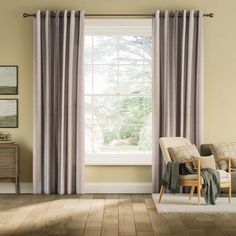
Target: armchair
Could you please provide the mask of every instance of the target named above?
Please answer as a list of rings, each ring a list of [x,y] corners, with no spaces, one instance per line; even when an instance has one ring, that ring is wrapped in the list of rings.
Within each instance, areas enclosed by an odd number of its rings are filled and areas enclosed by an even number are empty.
[[[180,176],[180,180],[179,182],[180,186],[187,186],[191,187],[191,188],[189,196],[189,200],[191,200],[195,188],[197,188],[198,206],[200,205],[201,191],[203,184],[203,180],[201,176],[200,162],[199,158],[198,160],[187,160],[183,162],[186,163],[194,163],[195,161],[197,168],[197,174],[181,175]],[[164,137],[159,139],[159,141],[164,160],[166,164],[171,161],[170,155],[169,153],[168,148],[172,147],[176,147],[186,145],[191,145],[191,143],[188,139],[180,137]],[[223,177],[223,175],[220,179],[220,184],[221,188],[228,188],[228,198],[230,203],[231,197],[231,165],[230,158],[225,158],[228,162],[228,170],[227,177]],[[160,203],[164,192],[166,187],[162,186],[161,186],[159,198],[158,202]]]

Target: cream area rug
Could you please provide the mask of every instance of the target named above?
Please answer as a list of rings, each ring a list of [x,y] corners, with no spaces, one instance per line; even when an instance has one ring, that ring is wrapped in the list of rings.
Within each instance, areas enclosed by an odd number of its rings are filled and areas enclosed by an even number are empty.
[[[152,194],[153,199],[158,213],[188,213],[192,214],[193,213],[203,213],[207,214],[224,213],[236,213],[236,198],[234,197],[231,198],[231,202],[229,203],[227,197],[221,197],[217,199],[216,204],[217,205],[206,205],[203,196],[201,199],[201,205],[202,206],[198,207],[197,202],[197,197],[193,196],[192,200],[189,200],[189,196],[184,194],[163,194],[163,196],[160,205],[158,202],[159,194]]]

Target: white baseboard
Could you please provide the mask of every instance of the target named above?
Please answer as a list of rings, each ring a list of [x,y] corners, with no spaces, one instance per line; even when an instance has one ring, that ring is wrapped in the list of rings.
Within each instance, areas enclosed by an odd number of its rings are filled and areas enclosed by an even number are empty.
[[[15,184],[13,183],[0,183],[0,193],[15,193]],[[25,182],[27,183],[20,183],[20,193],[33,193],[33,184],[29,182],[30,183]]]
[[[151,193],[152,191],[152,183],[135,183],[129,182],[131,183],[86,183],[85,186],[85,192],[88,193]],[[0,193],[15,193],[15,187],[14,183],[0,183]],[[25,182],[27,183],[20,183],[20,193],[33,193],[33,184],[29,182],[30,183]]]
[[[152,191],[152,183],[134,183],[130,182],[132,183],[86,183],[85,186],[85,192],[88,193],[151,193]]]

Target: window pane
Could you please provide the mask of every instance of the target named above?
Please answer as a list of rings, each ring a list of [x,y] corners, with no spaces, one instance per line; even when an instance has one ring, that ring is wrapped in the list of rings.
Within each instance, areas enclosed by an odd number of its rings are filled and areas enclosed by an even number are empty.
[[[152,149],[152,98],[150,97],[145,97],[144,100],[144,105],[145,103],[144,110],[144,115],[145,113],[144,120],[144,124],[141,129],[140,131],[139,142],[139,146],[140,150],[147,152],[150,152]]]
[[[121,153],[146,152],[148,153],[151,151],[152,147],[152,130],[151,126],[122,126],[120,129],[119,136],[118,145],[118,152]]]
[[[122,83],[120,83],[120,94],[123,95],[139,95],[143,94],[144,90],[144,83],[135,83],[131,85],[129,84],[128,86],[126,83],[126,85]]]
[[[119,142],[118,149],[119,153],[121,153],[140,152],[141,150],[139,147],[139,137],[141,129],[141,126],[134,126],[136,125],[129,126],[123,125],[125,126],[121,126],[119,133]]]
[[[138,94],[142,93],[144,84],[143,85],[144,75],[143,67],[139,65],[140,66],[134,65],[120,65],[119,70],[119,88],[120,94]]]
[[[123,36],[119,37],[119,60],[120,64],[143,64],[143,37],[141,36]]]
[[[85,36],[85,64],[91,64],[92,62],[92,36]]]
[[[92,96],[85,96],[85,124],[91,126],[92,126]]]
[[[144,64],[150,64],[151,66],[152,60],[152,40],[151,36],[149,37],[145,37],[144,44]]]
[[[152,70],[151,65],[144,65],[144,82],[148,83],[152,83],[152,80],[151,82],[152,78]]]
[[[118,128],[115,126],[94,126],[93,131],[93,152],[96,153],[117,153],[117,148],[118,132]]]
[[[120,97],[120,110],[121,120],[122,124],[143,124],[144,120],[145,120],[144,105],[144,99],[143,97],[123,96],[125,97]]]
[[[85,65],[85,79],[84,84],[85,94],[92,94],[92,65]]]
[[[144,85],[144,89],[143,93],[146,95],[151,96],[152,90],[152,84],[150,83],[145,83]]]
[[[152,149],[152,127],[150,126],[143,126],[140,131],[139,136],[139,143],[138,141],[139,150],[141,150],[145,152],[150,152]]]
[[[137,65],[120,65],[119,68],[119,75],[120,83],[125,83],[123,82],[129,83],[129,85],[133,83],[138,83],[143,82],[144,75],[143,66]]]
[[[94,94],[117,94],[118,92],[118,75],[117,66],[108,66],[98,65],[94,65],[93,70],[94,73],[93,78],[94,82],[93,91]]]
[[[106,125],[113,124],[111,125],[116,124],[119,122],[119,107],[118,98],[114,96],[94,96],[93,99],[93,123],[96,124],[108,124]]]
[[[117,63],[118,52],[117,51],[117,37],[107,36],[93,36],[93,63],[96,64],[113,64]]]
[[[92,132],[93,134],[92,130],[92,126],[90,126],[86,125],[85,128],[85,152],[88,153],[92,153],[92,145],[93,147],[92,142]]]
[[[145,97],[144,98],[144,123],[147,125],[152,125],[152,100],[151,96],[147,97],[149,96]],[[147,122],[148,120],[148,124]]]

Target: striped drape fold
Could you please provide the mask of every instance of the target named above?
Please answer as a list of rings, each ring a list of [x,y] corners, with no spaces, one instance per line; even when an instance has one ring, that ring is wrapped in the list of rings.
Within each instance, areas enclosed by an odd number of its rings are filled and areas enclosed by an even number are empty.
[[[152,170],[153,178],[153,192],[158,192],[160,187],[160,182],[165,168],[165,164],[161,155],[159,144],[159,138],[164,137],[179,136],[189,138],[191,142],[198,146],[201,144],[203,136],[203,95],[204,77],[203,68],[203,11],[178,11],[172,12],[166,11],[164,12],[156,11],[153,21],[153,166]],[[165,17],[160,17],[161,12]]]
[[[51,16],[52,11],[44,11],[46,12],[37,11],[34,21],[34,122],[33,179],[33,189],[34,193],[44,193],[48,194],[55,193],[62,194],[83,193],[84,189],[84,102],[83,67],[84,35],[84,11],[73,11],[59,11],[55,12],[55,17]]]

